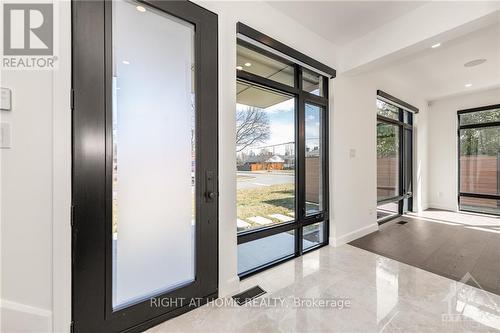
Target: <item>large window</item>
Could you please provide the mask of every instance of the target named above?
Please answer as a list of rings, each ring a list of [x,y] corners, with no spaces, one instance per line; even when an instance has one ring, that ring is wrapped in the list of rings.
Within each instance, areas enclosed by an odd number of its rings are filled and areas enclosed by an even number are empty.
[[[323,171],[322,173],[323,158],[322,149],[323,151],[322,128],[323,109],[322,107],[306,103],[305,108],[305,184],[306,202],[305,207],[306,215],[313,215],[323,210],[323,196],[322,192],[323,180]]]
[[[494,105],[475,109],[463,110],[458,112],[459,130],[458,142],[459,148],[459,210],[500,215],[500,105]]]
[[[412,184],[413,170],[412,165],[413,143],[413,113],[419,110],[409,105],[404,107],[404,103],[385,93],[381,92],[377,102],[377,220],[381,223],[412,210]]]
[[[272,224],[293,221],[295,210],[295,115],[295,97],[243,82],[238,82],[236,117],[237,126],[236,130],[237,168],[237,219],[238,230],[248,230]]]
[[[298,256],[305,252],[327,244],[328,234],[327,138],[328,95],[328,70],[333,71],[332,77],[335,71],[269,38],[242,24],[238,24],[237,67],[236,144],[238,259],[238,272],[240,276],[245,276],[281,261]],[[266,42],[271,40],[276,52],[271,52]],[[303,67],[308,63],[320,65],[320,69],[314,71],[314,66]]]

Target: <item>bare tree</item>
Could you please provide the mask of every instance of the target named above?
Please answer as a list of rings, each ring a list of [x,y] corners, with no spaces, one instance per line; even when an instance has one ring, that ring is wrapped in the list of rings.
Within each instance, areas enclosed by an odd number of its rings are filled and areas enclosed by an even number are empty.
[[[266,112],[261,109],[254,107],[249,107],[242,110],[238,110],[236,116],[236,137],[237,153],[256,143],[263,143],[269,139],[270,133],[269,117]]]

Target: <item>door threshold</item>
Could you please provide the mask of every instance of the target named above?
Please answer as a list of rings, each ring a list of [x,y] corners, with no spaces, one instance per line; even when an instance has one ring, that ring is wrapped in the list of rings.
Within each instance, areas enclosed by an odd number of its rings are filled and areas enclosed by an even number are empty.
[[[401,217],[402,215],[400,214],[396,214],[398,215],[395,215],[383,218],[377,221],[378,225],[380,226],[389,222],[393,221],[397,218]]]

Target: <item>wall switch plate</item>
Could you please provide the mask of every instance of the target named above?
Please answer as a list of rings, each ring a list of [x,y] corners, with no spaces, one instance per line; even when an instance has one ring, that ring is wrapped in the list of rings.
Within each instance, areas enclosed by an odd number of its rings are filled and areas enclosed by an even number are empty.
[[[3,149],[7,149],[11,148],[11,124],[9,123],[4,122],[0,123],[0,148]]]
[[[11,110],[12,106],[12,94],[11,89],[7,88],[1,88],[1,97],[0,110],[9,111]]]

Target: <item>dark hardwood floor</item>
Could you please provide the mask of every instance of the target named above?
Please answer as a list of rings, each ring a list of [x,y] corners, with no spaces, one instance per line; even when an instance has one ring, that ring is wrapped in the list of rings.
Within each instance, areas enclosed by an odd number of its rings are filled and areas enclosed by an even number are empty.
[[[484,290],[500,295],[500,227],[484,226],[477,228],[461,224],[446,224],[427,221],[412,217],[403,216],[394,221],[406,221],[406,224],[392,223],[378,231],[349,243],[354,246],[422,269],[454,280],[459,281],[469,272]],[[468,284],[478,287],[471,279]]]

